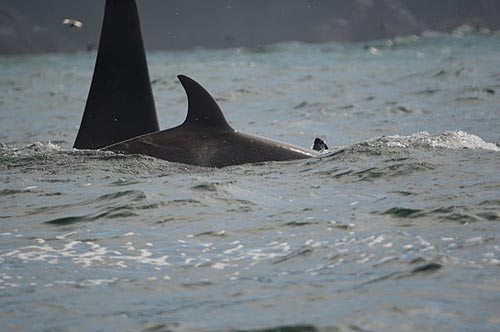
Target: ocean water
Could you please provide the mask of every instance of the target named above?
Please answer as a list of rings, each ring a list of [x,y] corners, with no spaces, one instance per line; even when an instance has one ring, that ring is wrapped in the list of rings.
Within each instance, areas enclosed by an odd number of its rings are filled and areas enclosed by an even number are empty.
[[[480,33],[460,30],[448,35],[432,34],[364,44],[323,44],[282,43],[258,49],[198,50],[147,53],[161,129],[182,123],[188,103],[175,75],[183,73],[196,79],[215,95],[230,122],[237,129],[309,147],[316,136],[327,140],[331,152],[315,159],[211,169],[176,164],[144,156],[72,150],[92,76],[95,53],[8,57],[0,57],[0,324],[5,331],[309,331],[500,331],[500,35],[493,33]]]

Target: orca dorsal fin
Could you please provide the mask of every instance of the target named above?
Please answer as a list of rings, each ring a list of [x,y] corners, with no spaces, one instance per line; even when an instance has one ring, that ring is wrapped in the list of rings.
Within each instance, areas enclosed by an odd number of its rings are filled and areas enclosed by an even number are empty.
[[[131,138],[159,130],[159,128],[149,75],[137,8],[135,0],[106,0],[105,11],[99,46],[92,82],[80,128],[74,146],[81,149],[97,149]]]
[[[224,130],[233,130],[226,120],[220,108],[212,96],[198,83],[189,77],[182,75],[177,76],[184,88],[188,99],[188,114],[182,126],[187,127],[192,127],[196,128],[203,127],[215,127]]]

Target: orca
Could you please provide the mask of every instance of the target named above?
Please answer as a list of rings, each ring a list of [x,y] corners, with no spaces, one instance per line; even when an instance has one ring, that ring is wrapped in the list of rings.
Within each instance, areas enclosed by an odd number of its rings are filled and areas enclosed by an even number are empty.
[[[199,83],[184,75],[177,76],[188,95],[188,111],[186,119],[181,125],[167,130],[159,131],[156,113],[135,0],[107,0],[103,25],[94,74],[82,121],[74,147],[80,149],[99,149],[128,154],[141,154],[173,162],[199,166],[219,168],[239,164],[303,159],[318,156],[321,152],[257,136],[238,132],[229,125],[214,98]]]
[[[218,105],[209,93],[199,84],[187,76],[179,75],[178,77],[186,92],[188,99],[188,113],[184,122],[179,126],[159,132],[147,134],[108,146],[104,149],[129,154],[143,154],[170,161],[187,164],[209,167],[222,167],[247,163],[254,163],[270,161],[282,161],[309,158],[318,155],[316,151],[261,137],[238,132],[229,125]]]
[[[156,110],[148,70],[137,8],[135,0],[107,0],[105,6],[105,12],[95,67],[93,77],[82,120],[73,148],[82,149],[98,149],[123,140],[159,130]]]

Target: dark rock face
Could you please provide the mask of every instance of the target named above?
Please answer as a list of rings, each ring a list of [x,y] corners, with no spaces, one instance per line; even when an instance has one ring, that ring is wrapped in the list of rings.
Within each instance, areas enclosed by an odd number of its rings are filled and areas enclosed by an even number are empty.
[[[296,40],[310,42],[342,41],[347,42],[389,38],[411,34],[418,34],[426,30],[448,31],[465,24],[480,28],[500,29],[500,1],[496,0],[332,0],[328,1],[314,0],[214,0],[208,1],[186,0],[149,0],[138,2],[146,47],[152,49],[177,49],[203,46],[212,48],[245,46],[254,47],[287,40]],[[0,4],[0,54],[34,53],[39,52],[65,52],[95,48],[98,41],[101,24],[104,0],[2,0]],[[82,29],[69,29],[61,23],[65,17],[81,20],[84,25]]]

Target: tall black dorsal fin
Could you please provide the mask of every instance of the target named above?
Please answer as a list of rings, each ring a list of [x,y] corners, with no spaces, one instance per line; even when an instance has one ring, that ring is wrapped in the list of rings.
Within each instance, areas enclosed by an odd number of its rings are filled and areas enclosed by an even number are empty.
[[[75,142],[74,147],[84,149],[96,149],[110,145],[117,142],[159,130],[158,123],[151,86],[137,8],[135,0],[107,0],[98,53],[92,83],[80,128]]]
[[[221,110],[216,102],[210,94],[198,83],[189,77],[182,75],[177,75],[186,92],[188,100],[188,114],[182,126],[203,127],[217,127],[223,130],[233,130],[227,122]]]

